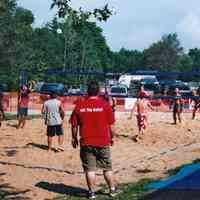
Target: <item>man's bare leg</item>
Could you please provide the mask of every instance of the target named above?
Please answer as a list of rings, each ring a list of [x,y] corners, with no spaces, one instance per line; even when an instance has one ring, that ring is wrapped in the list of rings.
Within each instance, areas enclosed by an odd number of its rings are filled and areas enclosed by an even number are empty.
[[[192,114],[192,118],[194,121],[196,113],[196,111],[198,110],[194,109]]]
[[[0,112],[0,127],[1,127],[3,119],[3,115],[1,111]]]
[[[176,118],[177,112],[174,111],[173,114],[173,116],[174,124],[178,123],[177,122],[177,116]]]
[[[111,171],[105,171],[103,172],[104,178],[108,186],[110,191],[115,189],[115,186],[113,176],[113,172]]]
[[[52,149],[53,137],[48,136],[47,138],[48,146],[48,151],[51,151]]]
[[[22,116],[19,116],[17,128],[18,130],[21,126],[22,122]]]
[[[182,115],[179,111],[178,116],[179,123],[182,123],[182,116],[180,115]]]
[[[59,135],[58,138],[59,150],[64,151],[63,142],[64,144],[64,136],[63,135]]]
[[[85,175],[87,183],[88,188],[90,192],[94,192],[95,191],[96,179],[96,173],[93,171],[85,171]]]
[[[24,128],[26,123],[26,117],[24,115],[22,118],[22,124],[21,128]]]

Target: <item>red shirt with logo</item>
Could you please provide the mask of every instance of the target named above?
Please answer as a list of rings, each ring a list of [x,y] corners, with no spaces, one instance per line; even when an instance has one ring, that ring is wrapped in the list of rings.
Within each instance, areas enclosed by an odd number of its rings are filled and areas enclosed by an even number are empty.
[[[110,145],[110,125],[114,124],[115,121],[113,113],[111,108],[110,105],[99,97],[90,97],[86,99],[77,104],[72,114],[70,119],[70,123],[74,126],[80,126],[80,138],[81,146],[105,147]]]

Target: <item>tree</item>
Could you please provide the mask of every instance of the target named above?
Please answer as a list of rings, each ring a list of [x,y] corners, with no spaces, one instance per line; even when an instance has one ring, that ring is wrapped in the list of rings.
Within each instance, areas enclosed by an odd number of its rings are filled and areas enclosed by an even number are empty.
[[[32,39],[31,36],[33,31],[31,25],[34,20],[33,14],[28,10],[21,8],[17,7],[16,0],[2,0],[0,3],[0,24],[1,28],[0,37],[0,64],[1,72],[3,72],[3,76],[6,77],[3,82],[9,82],[10,87],[16,87],[16,82],[18,77],[18,73],[21,67],[26,66],[30,64],[31,48],[31,43]]]
[[[107,21],[108,18],[112,15],[112,11],[108,8],[108,4],[107,4],[102,8],[95,8],[94,10],[90,11],[84,11],[81,7],[77,10],[72,8],[70,4],[73,1],[71,0],[51,0],[53,1],[51,7],[52,8],[57,7],[58,11],[58,17],[61,18],[70,18],[73,27],[76,27],[81,25],[81,24],[86,22],[92,17],[96,18],[99,21]]]
[[[200,49],[196,48],[192,49],[190,49],[188,54],[192,60],[192,70],[195,71],[199,71],[200,69]]]
[[[183,72],[188,72],[192,71],[192,63],[193,63],[191,58],[188,54],[184,54],[180,56],[179,62],[177,67],[178,71]]]
[[[131,73],[136,70],[144,66],[144,62],[143,61],[144,59],[143,52],[141,52],[137,50],[127,50],[124,48],[123,48],[118,52],[114,52],[111,60],[112,64],[113,71],[118,72]]]
[[[91,17],[92,17],[99,21],[107,21],[108,18],[112,15],[112,11],[108,8],[108,4],[107,4],[102,8],[101,9],[97,8],[91,11],[84,11],[81,7],[77,10],[72,8],[70,4],[73,0],[53,0],[51,7],[52,8],[57,7],[58,11],[58,16],[59,18],[63,18],[65,21],[65,27],[67,26],[67,31],[66,28],[64,30],[65,37],[64,35],[65,41],[65,49],[69,49],[68,54],[69,60],[72,62],[68,63],[68,67],[72,68],[73,67],[69,65],[74,62],[74,60],[80,59],[82,64],[78,65],[81,68],[85,67],[90,68],[96,68],[98,62],[99,67],[97,68],[101,68],[101,64],[100,60],[96,59],[98,53],[103,54],[99,52],[101,51],[95,53],[96,52],[92,52],[94,45],[88,37],[83,37],[83,35],[87,35],[91,33],[91,30],[87,29],[87,26],[89,26],[89,21]],[[81,57],[79,57],[80,53],[77,54],[77,50],[74,48],[77,44],[77,39],[75,42],[74,37],[74,36],[78,35],[82,40],[80,40],[80,46],[79,50],[83,50],[81,52]],[[105,61],[103,64],[104,69],[107,67]],[[100,43],[104,42],[105,44],[104,38]],[[66,39],[67,38],[69,42],[67,44]],[[64,69],[66,64],[67,63],[64,63]],[[104,61],[106,57],[104,55]],[[90,38],[93,39],[94,37]],[[73,53],[73,56],[69,56],[72,55]],[[79,34],[82,33],[81,35]]]
[[[178,66],[180,56],[183,54],[183,49],[180,44],[180,42],[176,33],[171,34],[165,35],[164,35],[161,40],[156,43],[152,44],[148,49],[144,50],[144,58],[146,67],[153,69],[165,71],[169,70],[172,71],[176,70],[177,64]]]
[[[13,50],[13,45],[15,36],[14,27],[14,19],[13,17],[15,12],[16,6],[16,1],[14,0],[2,0],[0,3],[0,25],[1,29],[0,34],[0,66],[2,70],[2,71],[9,72],[7,71],[12,71],[12,60],[8,58],[12,57],[14,49]]]

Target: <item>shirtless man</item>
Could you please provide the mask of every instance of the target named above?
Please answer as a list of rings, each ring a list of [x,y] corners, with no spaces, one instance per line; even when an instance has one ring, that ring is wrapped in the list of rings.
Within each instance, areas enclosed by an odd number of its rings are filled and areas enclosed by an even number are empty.
[[[137,115],[136,114],[137,119],[138,131],[139,129],[138,135],[135,136],[137,137],[134,137],[134,140],[138,141],[138,137],[142,134],[144,134],[144,132],[147,126],[147,111],[148,107],[152,109],[153,111],[153,108],[148,100],[145,99],[146,95],[147,97],[146,93],[143,93],[139,92],[138,98],[136,102],[131,111],[131,113],[129,119],[133,119],[132,118],[133,113],[136,109]]]

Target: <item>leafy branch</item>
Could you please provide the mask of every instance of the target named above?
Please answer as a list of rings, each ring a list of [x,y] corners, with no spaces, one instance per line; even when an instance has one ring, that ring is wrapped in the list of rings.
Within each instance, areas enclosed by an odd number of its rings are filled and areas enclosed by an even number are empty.
[[[91,11],[84,11],[81,7],[77,10],[76,10],[69,4],[73,1],[71,0],[53,0],[51,7],[51,9],[57,7],[58,11],[58,13],[57,13],[59,18],[70,18],[73,26],[78,26],[89,20],[90,18],[94,18],[98,20],[99,21],[107,21],[109,17],[113,14],[113,11],[110,9],[109,8],[107,3],[103,8],[96,8]]]

